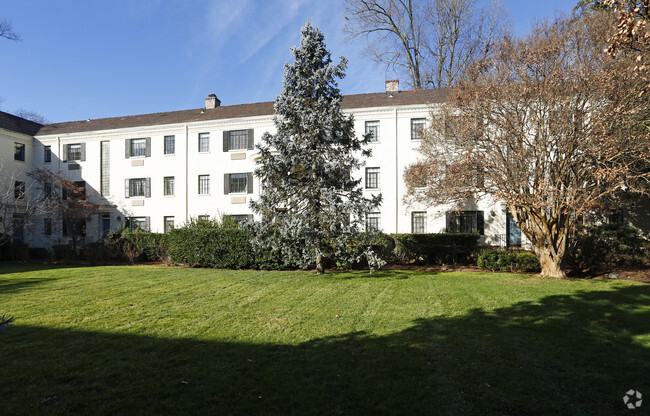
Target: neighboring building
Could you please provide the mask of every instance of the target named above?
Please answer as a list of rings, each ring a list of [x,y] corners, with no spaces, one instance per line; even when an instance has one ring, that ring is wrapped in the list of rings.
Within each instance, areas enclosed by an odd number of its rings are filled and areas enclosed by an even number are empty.
[[[105,207],[85,223],[86,241],[97,241],[109,230],[124,224],[156,232],[166,232],[173,226],[180,226],[191,218],[218,218],[222,215],[231,215],[238,219],[250,217],[249,201],[259,195],[259,182],[253,175],[257,154],[254,147],[266,131],[274,133],[273,102],[221,106],[215,94],[206,97],[205,108],[170,112],[41,125],[0,112],[0,154],[7,160],[1,170],[3,179],[14,172],[22,178],[27,170],[38,168],[61,170],[69,180],[85,184],[87,196]],[[368,194],[382,193],[384,203],[376,212],[368,213],[366,225],[390,233],[473,232],[481,232],[481,243],[496,245],[522,245],[522,235],[506,213],[505,205],[487,199],[460,212],[451,212],[448,206],[430,207],[419,205],[407,206],[403,201],[406,189],[403,179],[405,168],[417,160],[422,128],[430,118],[430,112],[446,98],[443,90],[399,91],[394,82],[387,82],[387,92],[344,96],[342,106],[345,112],[354,115],[357,134],[373,133],[372,154],[363,170],[357,174]],[[37,222],[29,240],[33,246],[44,246],[66,243],[67,237]],[[14,160],[14,144],[24,144],[24,160]]]

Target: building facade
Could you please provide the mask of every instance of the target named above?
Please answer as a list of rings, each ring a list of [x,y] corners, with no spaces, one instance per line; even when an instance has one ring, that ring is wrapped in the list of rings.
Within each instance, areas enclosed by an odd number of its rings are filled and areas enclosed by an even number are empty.
[[[125,225],[155,232],[166,232],[173,226],[178,227],[193,218],[219,218],[225,214],[238,219],[251,217],[249,202],[260,194],[260,184],[253,174],[257,155],[255,147],[265,132],[275,133],[273,102],[221,106],[215,94],[210,94],[203,108],[170,112],[40,125],[24,120],[26,126],[16,127],[17,117],[2,113],[5,118],[0,118],[1,154],[8,160],[1,170],[4,178],[14,171],[23,177],[29,169],[47,169],[61,172],[68,179],[84,187],[88,198],[102,207],[100,211],[85,222],[85,238],[87,242],[100,240],[107,231]],[[520,245],[525,243],[519,230],[510,219],[502,202],[485,199],[458,212],[447,206],[428,207],[422,204],[404,204],[406,188],[403,178],[404,170],[418,158],[422,129],[445,98],[443,90],[398,91],[394,82],[387,82],[387,92],[343,96],[342,108],[345,112],[354,115],[356,134],[372,133],[372,156],[365,160],[365,167],[357,173],[367,195],[381,193],[384,202],[377,212],[368,213],[366,225],[390,233],[480,232],[481,243],[495,245]],[[22,234],[31,245],[39,247],[68,243],[68,236],[55,230],[44,220],[33,222]],[[17,143],[24,144],[24,161],[13,161],[11,157]]]

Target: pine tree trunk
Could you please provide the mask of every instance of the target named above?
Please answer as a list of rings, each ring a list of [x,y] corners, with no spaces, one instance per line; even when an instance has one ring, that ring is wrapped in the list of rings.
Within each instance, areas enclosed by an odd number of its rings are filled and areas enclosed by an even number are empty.
[[[322,255],[323,254],[318,254],[316,258],[316,270],[317,274],[324,274],[325,272],[324,263],[324,259]]]

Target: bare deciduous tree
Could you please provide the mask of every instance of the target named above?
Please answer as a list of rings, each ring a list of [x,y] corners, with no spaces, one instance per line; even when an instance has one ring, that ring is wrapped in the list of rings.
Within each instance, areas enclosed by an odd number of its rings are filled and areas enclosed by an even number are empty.
[[[346,32],[353,37],[363,36],[368,38],[369,43],[367,51],[371,58],[377,62],[385,64],[398,72],[408,72],[411,87],[418,89],[430,87],[441,88],[455,84],[469,65],[478,59],[484,58],[492,50],[494,43],[507,33],[509,25],[507,15],[501,3],[495,0],[487,7],[481,7],[477,0],[346,0]]]
[[[33,230],[34,221],[37,216],[44,213],[44,207],[40,202],[36,191],[32,182],[14,172],[3,168],[3,163],[0,159],[0,245],[11,242],[14,238],[19,241],[28,236]]]
[[[14,31],[12,23],[8,19],[0,20],[0,38],[5,38],[9,40],[18,41],[22,40],[19,34]]]
[[[33,111],[20,108],[15,114],[15,115],[27,120],[33,121],[40,124],[46,124],[49,122],[46,118],[39,114]]]
[[[613,61],[603,52],[607,29],[611,27],[611,15],[589,13],[557,18],[553,23],[539,23],[528,37],[499,44],[493,57],[474,67],[466,80],[450,92],[447,103],[433,115],[434,121],[421,146],[422,161],[409,167],[405,174],[410,198],[433,203],[455,203],[459,206],[484,194],[490,194],[504,201],[518,225],[531,242],[542,266],[542,275],[565,277],[565,261],[575,227],[580,215],[601,206],[622,191],[646,192],[650,173],[650,142],[647,129],[637,129],[634,136],[627,124],[636,122],[639,113],[648,112],[648,100],[634,93],[642,79],[636,72],[628,70],[622,61]]]

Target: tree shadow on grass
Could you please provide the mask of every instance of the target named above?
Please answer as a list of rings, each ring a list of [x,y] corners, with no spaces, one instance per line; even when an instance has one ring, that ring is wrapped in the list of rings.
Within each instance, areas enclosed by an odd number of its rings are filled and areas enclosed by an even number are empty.
[[[386,279],[397,280],[408,279],[413,277],[422,275],[433,276],[441,273],[432,271],[421,271],[399,270],[379,270],[371,272],[368,270],[355,270],[351,271],[338,271],[328,272],[325,276],[330,279],[340,279],[344,280],[353,279]]]
[[[609,291],[593,291],[547,297],[536,303],[525,302],[492,311],[475,310],[466,315],[416,319],[411,327],[393,334],[377,336],[361,332],[316,339],[298,345],[260,344],[214,340],[166,339],[137,335],[98,333],[15,325],[0,337],[0,393],[4,414],[118,414],[122,415],[163,414],[346,414],[525,415],[546,414],[597,415],[628,414],[621,398],[631,387],[650,395],[650,339],[650,286],[628,286]]]

